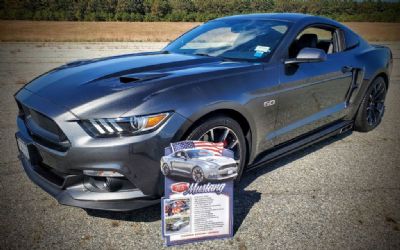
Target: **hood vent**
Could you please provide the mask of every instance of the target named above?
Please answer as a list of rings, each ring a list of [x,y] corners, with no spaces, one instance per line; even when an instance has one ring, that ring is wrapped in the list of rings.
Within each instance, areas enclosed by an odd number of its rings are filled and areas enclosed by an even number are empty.
[[[120,77],[120,82],[125,84],[140,81],[147,81],[156,79],[167,76],[167,74],[165,73],[144,73],[140,74],[135,74],[125,75]]]

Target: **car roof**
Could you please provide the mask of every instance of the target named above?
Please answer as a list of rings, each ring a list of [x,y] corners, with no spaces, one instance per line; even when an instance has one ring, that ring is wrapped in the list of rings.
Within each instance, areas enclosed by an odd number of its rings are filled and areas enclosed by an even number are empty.
[[[238,20],[242,19],[253,20],[272,20],[292,22],[295,23],[300,22],[309,21],[317,23],[325,23],[329,24],[338,25],[339,23],[331,19],[323,17],[310,15],[306,14],[296,13],[257,13],[255,14],[248,14],[229,16],[216,19],[214,20],[233,20],[237,19]]]

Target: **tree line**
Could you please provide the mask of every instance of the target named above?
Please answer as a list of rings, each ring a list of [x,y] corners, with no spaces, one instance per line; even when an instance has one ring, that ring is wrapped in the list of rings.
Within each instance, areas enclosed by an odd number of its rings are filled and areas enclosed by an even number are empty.
[[[0,0],[0,19],[19,20],[43,20],[66,21],[195,21],[202,22],[219,17],[229,15],[249,13],[274,12],[294,12],[325,16],[341,21],[364,21],[387,22],[400,22],[400,2],[371,1],[333,0]]]

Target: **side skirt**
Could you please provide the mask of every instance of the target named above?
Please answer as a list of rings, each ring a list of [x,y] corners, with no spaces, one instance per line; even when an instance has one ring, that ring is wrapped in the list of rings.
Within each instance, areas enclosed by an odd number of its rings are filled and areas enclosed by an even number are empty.
[[[266,163],[271,162],[292,153],[311,145],[330,137],[339,134],[341,134],[353,129],[353,121],[339,121],[310,133],[277,146],[269,150],[262,154],[263,155],[252,164],[247,167],[245,171],[253,170],[253,169],[265,166]]]

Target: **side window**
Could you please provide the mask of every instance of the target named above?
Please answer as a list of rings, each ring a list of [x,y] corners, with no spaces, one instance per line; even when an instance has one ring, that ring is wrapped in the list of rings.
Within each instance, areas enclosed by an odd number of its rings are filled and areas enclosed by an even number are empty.
[[[181,151],[177,152],[175,155],[175,157],[182,158],[182,157],[186,157],[186,153]]]
[[[344,31],[344,38],[346,46],[345,47],[346,50],[350,50],[358,46],[360,42],[360,38],[355,34],[350,31]]]
[[[289,58],[295,58],[302,48],[316,48],[324,50],[328,54],[332,54],[338,52],[338,48],[337,35],[334,28],[313,27],[309,27],[302,31],[298,35],[289,48]]]

